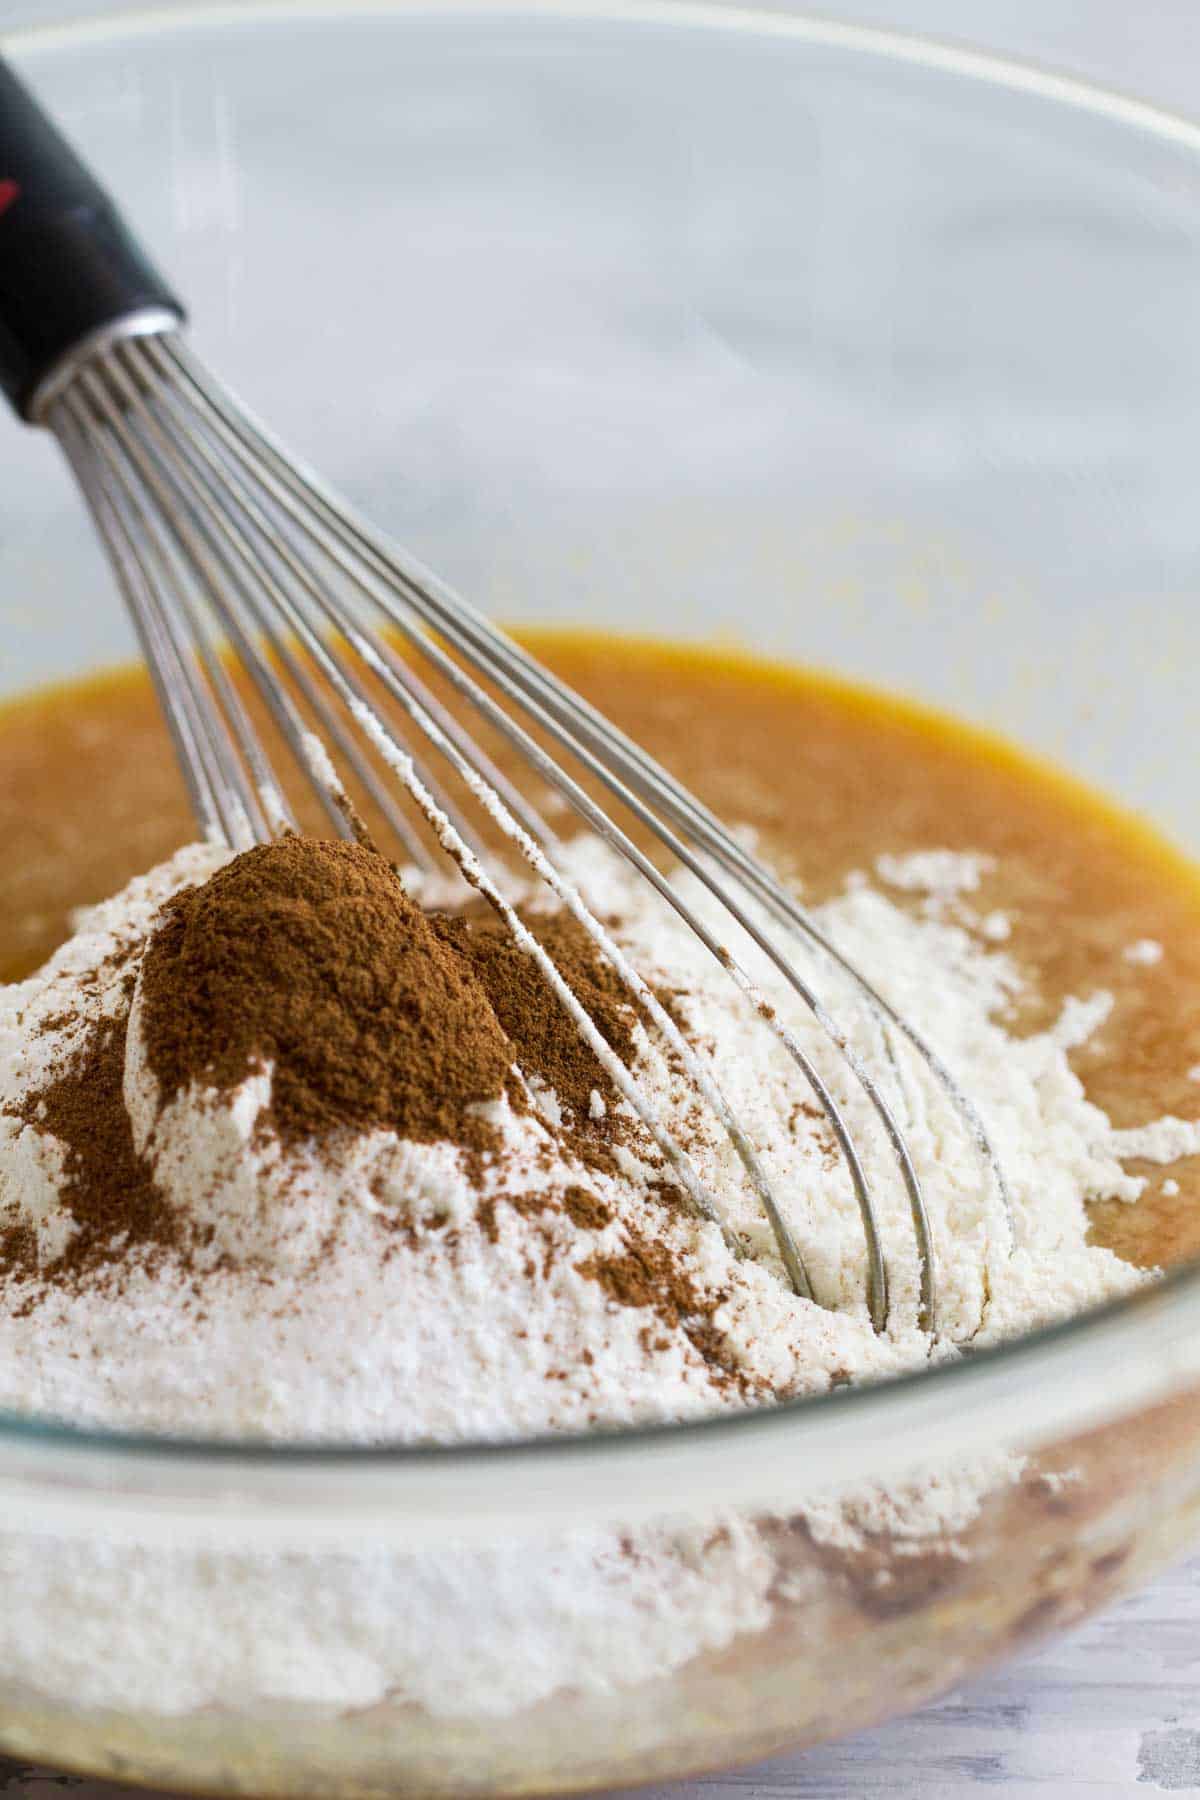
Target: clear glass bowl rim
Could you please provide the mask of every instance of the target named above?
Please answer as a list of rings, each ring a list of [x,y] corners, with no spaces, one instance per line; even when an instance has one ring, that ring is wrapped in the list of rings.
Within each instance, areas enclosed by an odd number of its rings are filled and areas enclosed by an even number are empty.
[[[214,1540],[344,1544],[349,1527],[402,1543],[466,1539],[618,1515],[630,1522],[708,1506],[789,1507],[819,1479],[820,1486],[901,1472],[915,1461],[1031,1446],[1094,1427],[1200,1383],[1200,1265],[1197,1261],[1138,1294],[965,1359],[879,1384],[701,1422],[448,1447],[322,1447],[175,1438],[99,1430],[0,1413],[0,1503],[5,1521],[70,1532],[97,1524],[119,1536],[172,1542],[182,1530]],[[444,0],[435,8],[425,0],[250,0],[172,9],[135,10],[66,24],[26,27],[5,34],[4,49],[23,58],[120,44],[139,37],[309,20],[345,26],[354,20],[391,15],[575,20],[635,28],[647,25],[790,40],[901,68],[905,66],[1082,111],[1200,157],[1200,123],[1075,77],[949,42],[802,15],[664,0]]]

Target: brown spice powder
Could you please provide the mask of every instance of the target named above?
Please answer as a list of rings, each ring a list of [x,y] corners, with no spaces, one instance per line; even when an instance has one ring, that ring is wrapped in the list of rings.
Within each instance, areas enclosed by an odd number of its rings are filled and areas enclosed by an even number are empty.
[[[470,962],[514,1050],[519,1067],[551,1087],[570,1118],[561,1136],[565,1146],[590,1166],[613,1172],[612,1146],[626,1137],[630,1123],[615,1110],[621,1098],[610,1076],[563,1009],[535,961],[515,943],[503,922],[490,913],[437,918],[436,929]],[[603,1039],[627,1068],[634,1059],[633,1031],[637,1015],[622,982],[575,919],[566,913],[548,916],[521,912],[522,920],[550,956],[591,1017]],[[605,1102],[602,1116],[594,1119],[590,1108],[593,1091]]]
[[[647,1237],[628,1227],[628,1245],[623,1253],[592,1257],[577,1265],[579,1271],[600,1284],[608,1295],[620,1305],[634,1307],[652,1306],[667,1325],[675,1327],[684,1319],[708,1315],[721,1303],[717,1298],[705,1299],[666,1244]]]
[[[514,1051],[471,964],[408,895],[384,858],[357,844],[289,837],[241,854],[199,888],[187,890],[168,903],[146,952],[142,972],[142,1028],[150,1066],[168,1100],[195,1080],[221,1091],[233,1089],[267,1059],[275,1063],[269,1120],[285,1144],[383,1127],[416,1142],[449,1141],[479,1149],[494,1143],[494,1133],[471,1110],[505,1092]]]
[[[129,1256],[145,1261],[164,1251],[183,1252],[179,1217],[163,1200],[147,1163],[137,1155],[122,1092],[127,1024],[122,1017],[96,1030],[65,1070],[23,1106],[20,1115],[26,1123],[53,1136],[63,1148],[63,1175],[59,1196],[76,1229],[61,1258],[41,1272],[58,1286],[73,1287]],[[26,1278],[38,1274],[36,1240],[31,1230],[15,1225],[0,1235],[0,1269]]]
[[[151,1065],[167,1100],[193,1082],[229,1090],[269,1058],[274,1064],[270,1121],[285,1143],[383,1126],[415,1141],[454,1141],[479,1154],[495,1139],[472,1108],[509,1090],[513,1063],[553,1088],[570,1116],[563,1143],[593,1167],[612,1167],[611,1145],[629,1124],[614,1112],[618,1094],[597,1057],[580,1038],[537,967],[492,916],[427,915],[411,901],[389,864],[362,845],[290,838],[239,855],[201,887],[180,893],[164,907],[142,963],[142,1028]],[[123,1018],[95,1031],[69,1066],[26,1104],[25,1118],[59,1140],[64,1150],[63,1200],[77,1228],[65,1257],[42,1274],[59,1286],[111,1273],[128,1258],[172,1254],[186,1265],[193,1242],[135,1151],[122,1092],[127,1027]],[[621,1254],[592,1257],[576,1266],[621,1305],[650,1308],[664,1325],[684,1330],[715,1375],[735,1380],[711,1318],[722,1298],[703,1296],[667,1246],[631,1230]],[[620,982],[574,919],[560,915],[527,919],[621,1061],[632,1062],[635,1013]],[[616,1217],[608,1203],[577,1183],[561,1195],[503,1196],[519,1214],[562,1210],[579,1230],[600,1231]],[[17,1225],[0,1232],[0,1271],[37,1274],[34,1235]],[[481,1204],[478,1222],[493,1241],[499,1236],[496,1199]],[[592,1092],[606,1100],[602,1118],[592,1117]]]
[[[563,1196],[563,1206],[574,1224],[581,1229],[599,1231],[608,1226],[615,1216],[612,1208],[596,1194],[579,1185],[571,1185],[565,1189]]]
[[[669,1329],[682,1329],[719,1386],[734,1385],[749,1393],[755,1386],[733,1360],[723,1337],[713,1322],[715,1313],[729,1296],[721,1291],[709,1295],[699,1289],[671,1246],[626,1225],[627,1247],[621,1252],[590,1257],[574,1265],[579,1273],[597,1282],[614,1302],[624,1307],[649,1308]],[[644,1333],[643,1342],[645,1349],[666,1349],[669,1341]]]
[[[142,963],[142,1029],[151,1066],[167,1100],[194,1081],[227,1092],[268,1059],[275,1063],[269,1121],[286,1143],[383,1126],[413,1141],[454,1141],[478,1154],[494,1146],[495,1134],[473,1109],[508,1090],[515,1105],[524,1102],[509,1073],[514,1063],[555,1088],[576,1119],[569,1146],[594,1165],[605,1162],[617,1122],[592,1120],[588,1104],[593,1088],[615,1099],[611,1082],[530,959],[514,947],[498,920],[426,914],[411,901],[389,863],[359,845],[291,837],[240,855],[202,886],[176,895],[164,908]],[[62,1285],[111,1269],[128,1256],[167,1251],[187,1261],[188,1229],[156,1188],[151,1167],[135,1151],[122,1093],[127,1021],[122,1017],[101,1028],[22,1110],[27,1122],[59,1139],[64,1151],[62,1198],[77,1230],[63,1259],[42,1273]],[[536,929],[618,1054],[630,1058],[633,1015],[606,965],[575,922],[542,918]],[[0,1223],[0,1272],[37,1274],[36,1237],[25,1225]],[[546,1204],[517,1196],[512,1203],[525,1213]],[[496,1232],[494,1201],[483,1226]]]

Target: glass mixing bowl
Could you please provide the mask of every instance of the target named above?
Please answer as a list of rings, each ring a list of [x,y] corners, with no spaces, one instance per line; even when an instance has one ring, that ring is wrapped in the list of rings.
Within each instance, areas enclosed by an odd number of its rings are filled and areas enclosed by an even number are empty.
[[[507,617],[736,638],[944,704],[1057,757],[1200,850],[1194,759],[1200,528],[1191,475],[1200,390],[1200,130],[1130,101],[963,52],[804,20],[699,8],[329,6],[214,8],[25,36],[11,51],[119,194],[192,305],[201,353],[361,506],[483,606]],[[490,1448],[339,1453],[126,1439],[10,1420],[0,1424],[0,1745],[12,1754],[150,1783],[263,1794],[536,1794],[680,1773],[827,1737],[908,1706],[1140,1579],[1190,1535],[1200,1508],[1200,1276],[1185,1271],[1133,1301],[931,1374],[719,1423]],[[78,673],[133,647],[77,500],[49,442],[4,430],[3,690]],[[948,1554],[842,1553],[796,1517],[848,1483],[1017,1453],[1031,1459],[1019,1484],[1000,1483]],[[326,1656],[285,1665],[302,1608],[327,1620]],[[261,1679],[223,1680],[221,1645],[237,1629],[241,1670],[268,1644]],[[571,1572],[604,1553],[603,1605]]]

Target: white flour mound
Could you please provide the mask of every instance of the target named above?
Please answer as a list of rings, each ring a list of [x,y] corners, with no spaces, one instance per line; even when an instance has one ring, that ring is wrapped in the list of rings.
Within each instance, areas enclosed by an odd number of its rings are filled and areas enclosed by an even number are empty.
[[[230,1098],[194,1088],[164,1107],[141,1046],[135,990],[124,1085],[136,1140],[173,1203],[213,1228],[213,1267],[196,1282],[131,1262],[115,1290],[56,1291],[31,1310],[18,1282],[0,1299],[0,1408],[120,1426],[287,1440],[456,1441],[687,1417],[898,1372],[1012,1335],[1135,1287],[1147,1277],[1086,1240],[1089,1198],[1136,1199],[1143,1183],[1125,1172],[1123,1157],[1168,1161],[1200,1151],[1200,1127],[1171,1118],[1119,1133],[1087,1098],[1067,1059],[1110,1010],[1103,993],[1069,1002],[1053,1030],[1020,1041],[1004,1029],[1004,1012],[1023,990],[1001,915],[970,910],[991,864],[939,851],[880,861],[882,881],[922,904],[902,910],[860,877],[815,913],[824,932],[930,1042],[982,1116],[1011,1193],[1010,1212],[962,1117],[923,1062],[883,1030],[853,988],[796,945],[795,957],[849,1033],[901,1122],[927,1197],[937,1255],[936,1331],[918,1327],[919,1268],[905,1189],[867,1094],[790,987],[689,875],[676,886],[741,961],[822,1074],[860,1148],[890,1269],[891,1317],[886,1334],[871,1330],[864,1294],[866,1249],[854,1192],[822,1112],[788,1054],[692,932],[595,838],[568,846],[565,866],[645,979],[674,993],[673,1005],[763,1159],[822,1304],[798,1300],[786,1282],[772,1235],[729,1139],[640,1026],[635,1074],[663,1122],[691,1150],[698,1175],[753,1254],[736,1258],[716,1225],[665,1206],[654,1185],[663,1170],[648,1138],[623,1154],[619,1176],[570,1163],[544,1121],[496,1104],[504,1158],[479,1177],[453,1145],[412,1145],[379,1131],[339,1152],[285,1153],[255,1125],[271,1090],[269,1067]],[[79,1704],[125,1704],[169,1712],[260,1694],[359,1707],[390,1694],[442,1711],[515,1710],[567,1685],[594,1688],[665,1672],[768,1621],[773,1559],[753,1526],[709,1519],[695,1529],[639,1531],[635,1558],[617,1531],[563,1538],[558,1576],[516,1548],[456,1557],[169,1558],[79,1547],[47,1558],[0,1538],[0,1665],[39,1683],[69,1683]],[[222,853],[194,845],[79,919],[77,933],[34,978],[0,992],[0,1223],[32,1223],[47,1261],[61,1252],[74,1227],[58,1196],[62,1154],[54,1139],[14,1116],[88,1027],[129,1007],[125,986],[161,901],[219,867]],[[946,1543],[969,1522],[986,1491],[1015,1473],[1004,1461],[811,1505],[809,1527],[820,1541],[849,1548],[871,1533]],[[667,1245],[701,1294],[725,1296],[711,1317],[733,1382],[697,1350],[684,1325],[616,1300],[579,1265],[627,1250],[631,1233]],[[504,1204],[504,1194],[559,1193],[582,1185],[613,1213],[600,1230]],[[168,1629],[119,1631],[121,1594],[150,1583]],[[428,1646],[458,1647],[452,1691]],[[409,890],[429,904],[445,898],[413,874]],[[543,1120],[553,1121],[560,1102],[543,1091]],[[476,1217],[491,1198],[498,1232]]]

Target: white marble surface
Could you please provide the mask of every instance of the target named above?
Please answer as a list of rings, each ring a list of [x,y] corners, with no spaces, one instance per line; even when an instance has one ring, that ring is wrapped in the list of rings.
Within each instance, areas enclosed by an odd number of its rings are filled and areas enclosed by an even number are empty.
[[[720,1777],[643,1792],[648,1800],[747,1800],[954,1800],[990,1789],[1008,1800],[1109,1800],[1161,1793],[1200,1794],[1200,1560],[1181,1568],[1045,1651],[961,1690],[912,1716],[834,1746]],[[1200,13],[1194,0],[1164,0],[1131,9],[1123,0],[856,0],[821,0],[820,12],[966,39],[1082,72],[1187,111],[1200,112]],[[0,1761],[2,1800],[39,1800],[65,1790],[72,1800],[111,1800],[125,1789],[70,1779]],[[0,0],[0,27],[118,9],[113,0]]]

